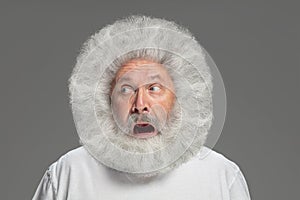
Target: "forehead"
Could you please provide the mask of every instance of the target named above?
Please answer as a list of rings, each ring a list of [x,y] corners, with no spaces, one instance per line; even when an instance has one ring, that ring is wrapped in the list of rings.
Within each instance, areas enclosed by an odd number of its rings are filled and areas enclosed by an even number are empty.
[[[133,81],[141,82],[146,81],[151,81],[155,80],[167,85],[168,86],[173,88],[173,84],[171,78],[168,73],[168,72],[164,66],[158,63],[149,60],[141,59],[133,59],[123,65],[119,70],[116,75],[116,82]]]

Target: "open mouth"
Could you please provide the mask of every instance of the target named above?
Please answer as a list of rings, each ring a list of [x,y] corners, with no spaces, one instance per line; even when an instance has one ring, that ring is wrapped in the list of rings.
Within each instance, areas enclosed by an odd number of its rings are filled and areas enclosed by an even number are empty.
[[[138,123],[134,125],[133,130],[133,136],[139,138],[145,138],[152,137],[158,134],[157,133],[157,132],[154,126],[148,123]]]

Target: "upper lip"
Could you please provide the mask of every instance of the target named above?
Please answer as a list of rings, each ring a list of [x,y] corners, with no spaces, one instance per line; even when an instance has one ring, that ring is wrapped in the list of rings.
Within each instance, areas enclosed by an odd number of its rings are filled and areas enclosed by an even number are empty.
[[[156,127],[152,124],[148,122],[143,122],[139,121],[135,123],[134,123],[132,127],[133,130],[135,126],[151,126],[155,129],[153,130],[156,130]]]
[[[150,123],[146,122],[136,122],[136,125],[152,125]]]

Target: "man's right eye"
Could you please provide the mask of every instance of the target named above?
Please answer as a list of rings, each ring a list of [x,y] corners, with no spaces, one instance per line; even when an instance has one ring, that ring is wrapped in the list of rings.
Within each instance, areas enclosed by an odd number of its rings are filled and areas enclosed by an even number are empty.
[[[124,94],[128,94],[134,91],[132,87],[128,86],[122,86],[121,89],[121,93]]]

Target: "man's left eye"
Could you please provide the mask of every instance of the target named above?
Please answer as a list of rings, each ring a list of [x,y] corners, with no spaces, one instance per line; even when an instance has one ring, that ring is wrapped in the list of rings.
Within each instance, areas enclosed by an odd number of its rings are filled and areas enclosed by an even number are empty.
[[[149,89],[149,90],[154,91],[159,91],[161,88],[158,86],[151,86]]]

